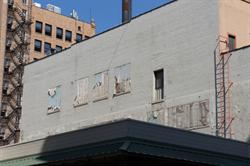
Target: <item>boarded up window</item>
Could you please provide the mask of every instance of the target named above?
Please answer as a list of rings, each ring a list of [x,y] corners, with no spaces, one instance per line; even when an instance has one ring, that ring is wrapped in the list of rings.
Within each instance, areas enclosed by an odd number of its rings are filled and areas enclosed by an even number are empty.
[[[46,113],[50,113],[48,114],[60,111],[61,107],[60,109],[61,105],[61,86],[57,86],[57,87],[49,89],[48,92],[49,101],[48,112]]]
[[[208,100],[203,100],[205,101],[200,101],[172,107],[168,108],[166,113],[167,119],[166,117],[167,122],[166,122],[168,126],[170,126],[180,128],[193,129],[197,128],[206,127],[209,125],[208,112],[209,114],[209,105]]]
[[[74,100],[74,106],[83,105],[81,104],[86,104],[88,101],[88,82],[89,84],[88,78],[84,78],[77,81],[77,94]]]
[[[131,90],[131,83],[130,70],[130,66],[132,65],[128,64],[126,64],[115,68],[114,74],[115,84],[115,89],[114,93],[115,95],[128,92]]]
[[[108,71],[106,71],[101,73],[95,74],[95,83],[93,87],[93,93],[94,99],[99,99],[107,96],[108,92]]]

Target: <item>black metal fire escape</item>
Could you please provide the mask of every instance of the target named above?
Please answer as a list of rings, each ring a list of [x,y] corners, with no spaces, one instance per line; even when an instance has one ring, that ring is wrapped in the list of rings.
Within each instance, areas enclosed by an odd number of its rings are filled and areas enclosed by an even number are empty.
[[[30,15],[30,11],[24,10],[16,3],[14,3],[14,0],[9,0],[8,3],[7,29],[6,38],[6,46],[4,66],[3,84],[2,91],[1,115],[0,118],[0,145],[5,145],[18,142],[20,135],[19,122],[21,115],[21,111],[22,107],[21,102],[23,86],[22,83],[22,78],[24,70],[25,58],[29,51],[30,37],[30,28],[31,22]],[[29,4],[28,10],[31,10],[31,6]]]
[[[233,117],[231,110],[231,88],[233,84],[229,77],[230,76],[229,67],[229,60],[232,54],[228,51],[230,51],[228,45],[227,38],[223,37],[224,36],[219,36],[217,45],[215,50],[214,51],[214,59],[215,81],[215,96],[216,118],[216,135],[221,137],[228,138],[232,138],[233,133],[232,130],[231,125],[234,118]]]

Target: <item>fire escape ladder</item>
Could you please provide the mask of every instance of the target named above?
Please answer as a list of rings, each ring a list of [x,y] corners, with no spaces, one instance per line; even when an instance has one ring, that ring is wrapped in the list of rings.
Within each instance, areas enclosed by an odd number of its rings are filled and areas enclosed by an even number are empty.
[[[218,42],[216,48],[214,52],[214,60],[215,82],[215,95],[216,117],[216,135],[221,137],[228,138],[232,138],[233,133],[231,125],[233,121],[232,115],[231,100],[231,88],[233,84],[231,80],[230,79],[230,73],[229,68],[230,70],[229,62],[231,55],[229,51],[228,44],[226,38],[225,38],[221,36],[218,38]]]

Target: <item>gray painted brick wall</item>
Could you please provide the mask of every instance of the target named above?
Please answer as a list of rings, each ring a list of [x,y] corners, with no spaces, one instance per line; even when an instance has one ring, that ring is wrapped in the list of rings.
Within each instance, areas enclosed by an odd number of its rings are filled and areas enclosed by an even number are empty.
[[[35,63],[26,66],[24,77],[23,112],[21,121],[22,141],[27,141],[48,136],[67,131],[74,130],[99,123],[110,121],[122,118],[132,118],[147,121],[148,112],[155,110],[165,110],[169,107],[209,99],[209,127],[195,130],[196,131],[211,134],[215,134],[214,91],[214,71],[213,52],[219,32],[218,0],[207,1],[180,0],[134,19],[129,23],[74,46],[70,49]],[[109,92],[108,99],[97,102],[93,102],[93,98],[90,94],[88,104],[78,107],[73,107],[73,101],[76,95],[76,85],[75,81],[84,77],[89,77],[90,85],[89,87],[90,91],[94,81],[94,74],[105,70],[109,70]],[[113,75],[115,67],[131,62],[131,93],[113,97],[114,87],[114,80]],[[152,105],[153,71],[164,67],[165,89],[165,101],[159,104]],[[62,104],[61,111],[57,113],[47,115],[48,102],[48,89],[58,85],[62,85]],[[234,59],[235,64],[247,62],[245,61]],[[242,140],[246,140],[246,135],[238,137]],[[234,73],[241,72],[241,67]],[[250,105],[246,101],[242,104]],[[240,88],[234,93],[239,93]],[[249,84],[249,76],[247,75],[248,82]]]

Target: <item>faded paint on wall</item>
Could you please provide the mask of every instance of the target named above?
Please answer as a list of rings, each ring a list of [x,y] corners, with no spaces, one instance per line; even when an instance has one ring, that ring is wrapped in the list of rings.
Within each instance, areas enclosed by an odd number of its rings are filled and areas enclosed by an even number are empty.
[[[178,1],[135,19],[129,23],[79,44],[75,45],[70,49],[30,65],[26,66],[24,78],[23,113],[21,121],[22,135],[22,141],[27,141],[81,128],[122,118],[130,118],[147,121],[149,112],[156,109],[167,108],[178,105],[181,105],[195,101],[209,100],[209,113],[208,117],[211,124],[205,129],[200,129],[197,131],[213,134],[215,133],[213,128],[215,119],[214,109],[214,96],[213,53],[216,39],[219,33],[218,20],[218,5],[217,1],[198,1],[192,4],[189,0]],[[90,92],[87,104],[77,107],[73,107],[73,100],[77,94],[74,90],[77,86],[75,80],[88,77],[89,79],[89,85],[95,85],[95,74],[108,70],[109,72],[109,81],[108,94],[106,100],[95,101],[95,96]],[[115,70],[117,66],[121,66],[126,64],[130,64],[130,68],[131,90],[127,93],[116,96],[113,95],[115,88]],[[43,93],[50,88],[58,85],[62,85],[62,111],[48,116],[44,111],[48,107],[47,96]],[[164,69],[164,100],[160,103],[153,103],[153,75],[155,70]],[[32,95],[29,89],[37,89],[36,95]],[[89,91],[93,89],[89,86]]]

